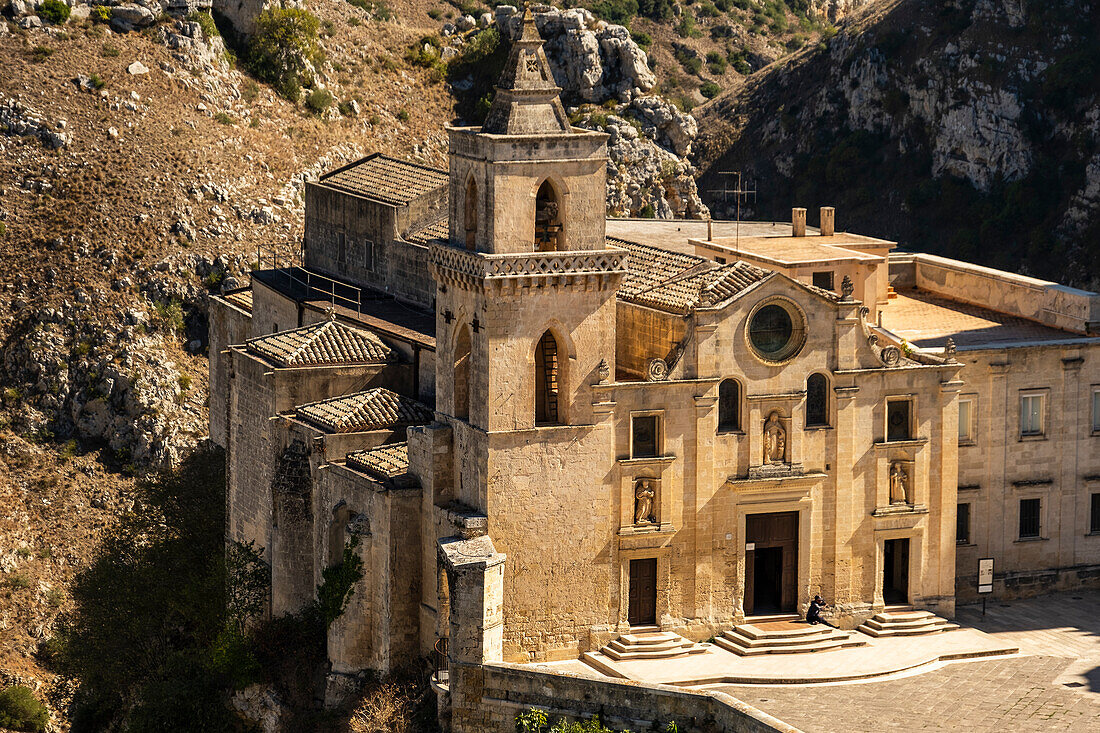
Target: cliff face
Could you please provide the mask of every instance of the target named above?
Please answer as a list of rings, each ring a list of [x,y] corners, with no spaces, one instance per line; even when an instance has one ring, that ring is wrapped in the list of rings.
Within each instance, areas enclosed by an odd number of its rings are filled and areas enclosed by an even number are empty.
[[[1094,288],[1100,285],[1097,215],[1100,203],[1100,10],[1084,0],[898,0],[874,5],[845,24],[834,38],[752,78],[745,87],[697,112],[702,132],[695,148],[703,175],[702,189],[720,188],[718,170],[745,170],[761,191],[753,215],[779,218],[792,206],[837,205],[840,226],[900,239],[901,245]],[[725,214],[721,202],[709,202],[718,215]]]

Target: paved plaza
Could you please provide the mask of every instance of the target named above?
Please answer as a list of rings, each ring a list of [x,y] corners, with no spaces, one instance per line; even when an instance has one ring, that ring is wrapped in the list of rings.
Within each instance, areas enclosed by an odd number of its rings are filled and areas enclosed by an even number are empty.
[[[1000,641],[1020,648],[1020,655],[938,664],[922,672],[861,682],[811,685],[729,685],[709,687],[728,693],[808,733],[868,733],[891,730],[949,731],[1100,731],[1100,591],[1055,594],[1032,600],[989,603],[983,619],[980,606],[961,607],[956,619],[961,624],[984,631]],[[820,663],[816,655],[791,656],[792,673],[799,675]]]

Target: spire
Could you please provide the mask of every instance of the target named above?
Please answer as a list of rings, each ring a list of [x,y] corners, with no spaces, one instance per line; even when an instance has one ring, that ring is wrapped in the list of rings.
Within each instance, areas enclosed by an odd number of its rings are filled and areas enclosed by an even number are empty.
[[[570,133],[572,130],[560,98],[561,88],[555,84],[530,7],[525,5],[521,36],[513,44],[510,54],[496,88],[496,94],[482,129],[483,133],[510,134]]]

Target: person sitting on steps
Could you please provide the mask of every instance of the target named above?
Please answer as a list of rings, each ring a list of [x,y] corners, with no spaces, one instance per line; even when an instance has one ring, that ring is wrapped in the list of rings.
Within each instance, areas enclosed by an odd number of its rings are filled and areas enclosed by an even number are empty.
[[[808,608],[806,618],[810,624],[816,624],[820,623],[833,628],[838,628],[824,619],[821,614],[822,610],[828,607],[823,598],[819,595],[815,595]]]

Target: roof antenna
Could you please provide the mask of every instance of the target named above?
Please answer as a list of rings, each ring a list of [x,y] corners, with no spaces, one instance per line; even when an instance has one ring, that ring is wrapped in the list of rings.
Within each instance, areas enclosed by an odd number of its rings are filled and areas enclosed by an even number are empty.
[[[717,175],[724,176],[722,189],[710,189],[708,193],[722,193],[723,208],[727,202],[729,195],[733,195],[736,201],[735,246],[739,246],[739,228],[741,217],[741,208],[742,198],[747,200],[750,195],[754,205],[756,201],[757,189],[754,181],[751,189],[742,186],[742,171],[719,171]],[[736,176],[735,188],[731,190],[728,186],[730,176]]]

